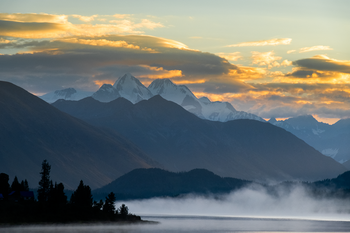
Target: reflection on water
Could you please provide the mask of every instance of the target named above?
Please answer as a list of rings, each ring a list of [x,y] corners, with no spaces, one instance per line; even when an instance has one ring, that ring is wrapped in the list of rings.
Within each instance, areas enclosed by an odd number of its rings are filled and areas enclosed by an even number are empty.
[[[335,232],[350,232],[350,222],[338,221],[321,221],[299,220],[277,219],[264,219],[242,218],[218,217],[199,217],[177,216],[143,216],[143,219],[160,222],[157,224],[152,223],[146,224],[135,224],[131,225],[125,224],[87,224],[47,225],[0,227],[0,233],[46,233],[88,233],[92,232],[103,233],[137,233],[141,232],[164,233],[187,232],[191,233],[208,232],[230,233],[239,232],[249,233],[252,232]]]

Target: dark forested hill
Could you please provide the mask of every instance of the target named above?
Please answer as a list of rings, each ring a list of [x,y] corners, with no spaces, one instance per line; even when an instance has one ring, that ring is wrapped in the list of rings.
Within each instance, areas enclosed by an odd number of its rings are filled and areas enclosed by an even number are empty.
[[[317,180],[335,177],[346,170],[342,165],[325,156],[292,134],[283,129],[267,123],[250,120],[237,120],[226,122],[216,122],[200,119],[173,102],[167,101],[158,95],[147,100],[142,101],[134,105],[121,97],[108,103],[101,103],[91,98],[87,98],[79,101],[71,101],[59,100],[52,105],[57,108],[97,126],[113,129],[137,145],[151,157],[162,164],[170,171],[188,171],[195,168],[204,168],[224,177],[233,177],[242,179],[263,181],[272,180]]]
[[[196,169],[186,172],[175,173],[155,168],[151,168],[149,169],[136,169],[124,175],[107,185],[94,191],[97,195],[106,193],[113,192],[120,196],[130,198],[147,198],[161,196],[174,196],[191,193],[199,194],[220,193],[228,193],[231,191],[241,188],[246,185],[253,182],[231,178],[222,178],[207,170],[203,169]]]
[[[9,175],[11,180],[15,175],[20,179],[28,179],[30,186],[35,188],[38,184],[42,160],[47,159],[52,167],[52,179],[58,182],[63,182],[68,190],[76,187],[81,179],[93,188],[101,187],[118,177],[136,168],[146,168],[160,166],[129,141],[113,132],[108,132],[97,128],[58,110],[37,97],[18,87],[8,82],[0,82],[0,171]]]

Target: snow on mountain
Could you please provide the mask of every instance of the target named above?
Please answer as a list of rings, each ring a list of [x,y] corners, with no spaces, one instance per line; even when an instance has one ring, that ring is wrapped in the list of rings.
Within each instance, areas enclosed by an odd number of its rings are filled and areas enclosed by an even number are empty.
[[[178,85],[174,84],[171,80],[167,79],[157,79],[150,84],[148,88],[152,93],[154,95],[160,95],[165,99],[176,103],[182,106],[182,107],[198,116],[198,117],[214,121],[218,121],[225,122],[230,120],[241,119],[252,119],[262,121],[266,121],[261,118],[253,114],[242,112],[237,111],[230,103],[226,102],[211,102],[207,97],[203,97],[199,99],[184,85]]]
[[[99,90],[95,92],[92,96],[95,99],[101,102],[109,102],[116,99],[120,97],[120,96],[117,90],[110,84],[103,84],[99,89]]]
[[[118,92],[120,96],[126,99],[127,99],[133,103],[136,103],[142,100],[151,98],[153,95],[140,81],[129,73],[127,73],[116,81],[113,86]]]
[[[57,90],[53,92],[50,92],[44,95],[38,97],[49,103],[52,103],[58,100],[58,99],[73,100],[79,100],[90,96],[94,93],[92,92],[85,91],[79,90],[77,90],[73,88],[65,88],[67,89]]]

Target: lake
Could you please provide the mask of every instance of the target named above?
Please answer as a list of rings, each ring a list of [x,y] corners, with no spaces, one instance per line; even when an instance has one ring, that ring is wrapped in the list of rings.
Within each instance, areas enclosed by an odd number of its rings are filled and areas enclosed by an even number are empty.
[[[158,223],[128,225],[118,224],[78,224],[56,225],[43,225],[0,227],[0,233],[39,233],[43,232],[54,233],[88,233],[92,232],[103,233],[137,233],[141,232],[164,233],[187,232],[189,233],[210,232],[227,233],[242,232],[246,233],[259,232],[346,232],[350,232],[350,222],[344,221],[326,221],[308,220],[286,219],[252,218],[226,217],[194,216],[142,216],[143,220],[157,221]]]

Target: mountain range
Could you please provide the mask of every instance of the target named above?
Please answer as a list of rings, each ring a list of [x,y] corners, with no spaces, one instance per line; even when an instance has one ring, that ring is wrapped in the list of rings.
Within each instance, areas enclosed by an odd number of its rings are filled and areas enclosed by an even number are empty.
[[[0,118],[0,171],[9,175],[13,179],[16,175],[19,180],[27,179],[31,187],[37,187],[40,178],[41,164],[45,158],[51,164],[51,180],[64,183],[66,189],[75,189],[81,179],[93,188],[97,188],[109,183],[116,178],[136,168],[162,167],[158,163],[151,159],[143,152],[133,144],[113,131],[109,131],[94,127],[84,122],[58,110],[49,104],[19,87],[7,82],[0,81],[0,107],[1,111]]]
[[[247,185],[252,184],[252,182],[228,177],[223,178],[205,169],[196,169],[186,172],[176,173],[157,168],[144,169],[136,169],[120,177],[107,185],[93,191],[95,197],[100,196],[102,197],[111,192],[114,192],[119,199],[131,199],[146,198],[170,196],[175,197],[179,195],[190,194],[219,194],[228,193],[232,191],[237,190]]]
[[[156,79],[150,84],[148,88],[143,85],[139,80],[130,74],[128,73],[118,79],[113,85],[109,84],[103,84],[96,92],[91,95],[93,98],[102,102],[109,102],[120,97],[124,98],[135,104],[142,100],[147,100],[156,95],[160,95],[165,99],[174,102],[178,104],[188,111],[203,119],[225,122],[230,120],[241,119],[252,119],[262,121],[266,121],[263,119],[253,114],[241,111],[237,111],[229,102],[211,102],[208,98],[204,97],[198,99],[185,85],[177,85],[168,79]],[[53,93],[61,93],[61,95],[50,93],[40,97],[50,103],[52,103],[59,99],[74,100],[79,100],[86,97],[86,93],[81,92],[77,92],[76,97],[67,97],[76,89],[71,88],[57,91]],[[82,98],[78,98],[79,95]]]
[[[280,127],[292,133],[307,143],[312,146],[323,154],[328,156],[345,165],[350,170],[350,162],[344,163],[350,159],[350,119],[342,119],[335,123],[336,124],[331,125],[317,121],[313,116],[309,115],[304,115],[306,116],[301,116],[287,119],[283,121],[277,121],[273,118],[268,121],[276,126]]]
[[[346,171],[344,167],[332,159],[325,156],[289,132],[270,123],[253,120],[237,120],[225,122],[212,121],[201,119],[172,101],[168,101],[158,95],[134,104],[122,97],[107,103],[100,102],[91,97],[78,101],[59,100],[52,104],[56,108],[95,126],[106,128],[115,131],[135,144],[155,161],[157,161],[170,171],[187,171],[197,168],[204,168],[224,177],[232,177],[249,180],[264,181],[299,180],[317,180],[334,177]]]
[[[297,188],[302,188],[307,194],[316,198],[341,198],[348,199],[350,192],[350,171],[341,174],[335,178],[312,182],[292,182],[288,181],[272,185],[264,184],[238,179],[226,177],[221,177],[205,169],[196,169],[186,172],[177,173],[171,172],[161,169],[154,168],[142,169],[136,169],[120,177],[108,184],[92,192],[97,199],[102,198],[111,192],[115,193],[117,198],[122,200],[131,199],[142,199],[158,197],[180,197],[188,194],[201,196],[206,195],[213,197],[220,198],[220,195],[225,194],[245,188],[253,190],[265,190],[266,194],[272,195],[277,198],[293,191]]]

